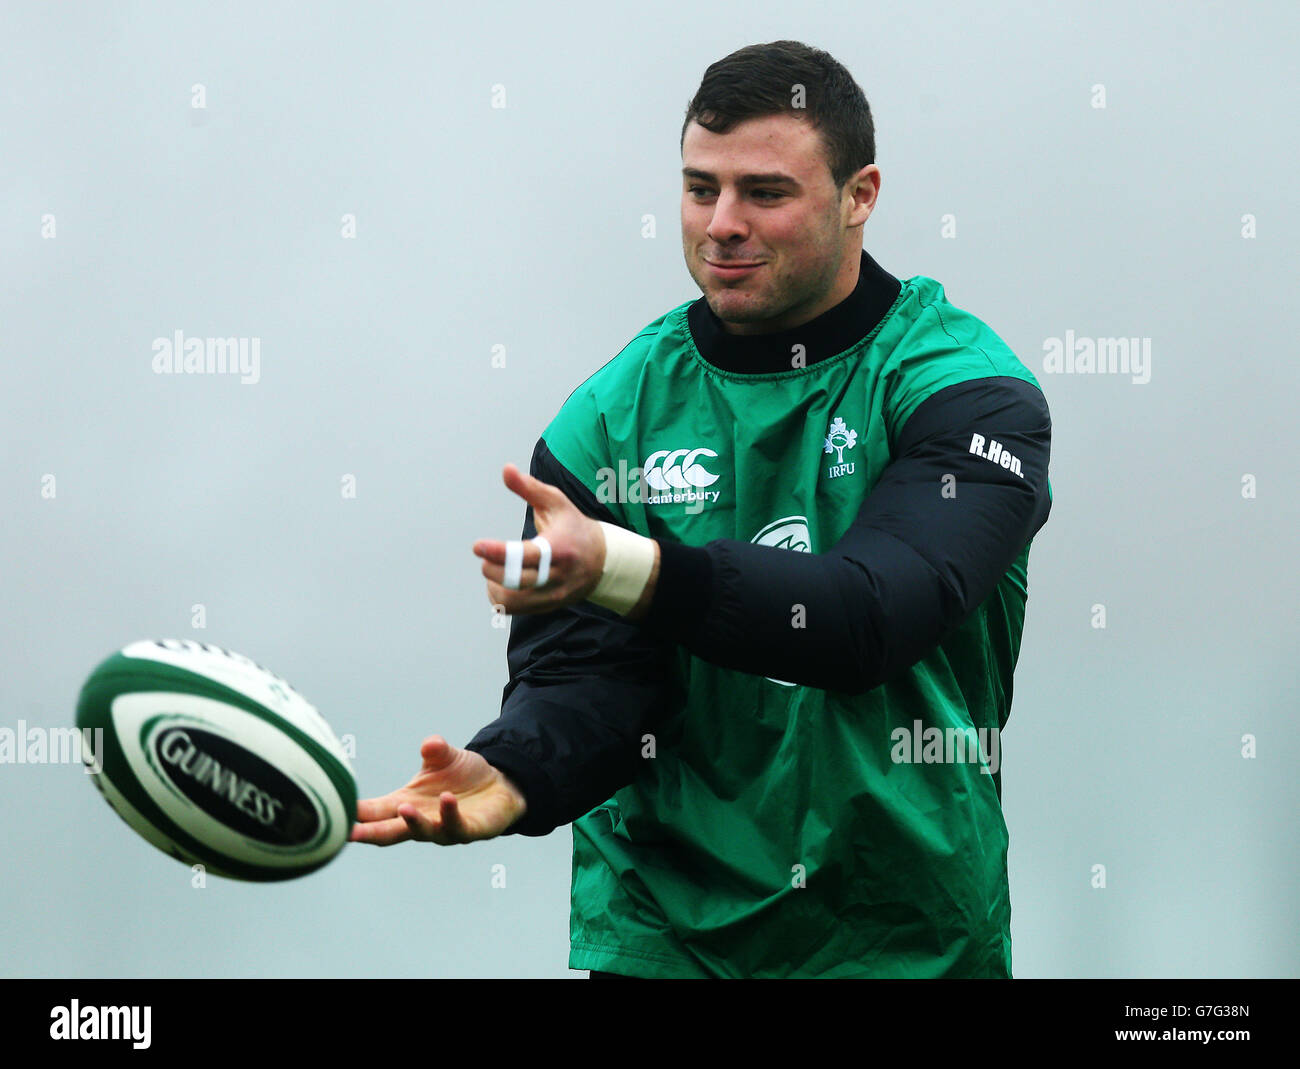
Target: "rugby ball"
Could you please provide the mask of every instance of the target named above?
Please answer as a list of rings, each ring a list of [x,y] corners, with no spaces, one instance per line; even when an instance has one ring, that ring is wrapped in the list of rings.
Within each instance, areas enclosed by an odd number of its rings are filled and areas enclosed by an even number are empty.
[[[251,881],[283,880],[305,875],[330,862],[346,844],[356,815],[357,790],[347,753],[319,712],[285,681],[243,655],[191,640],[145,640],[130,644],[100,663],[82,686],[75,721],[90,744],[82,747],[92,781],[113,809],[146,840],[178,860],[217,875]]]

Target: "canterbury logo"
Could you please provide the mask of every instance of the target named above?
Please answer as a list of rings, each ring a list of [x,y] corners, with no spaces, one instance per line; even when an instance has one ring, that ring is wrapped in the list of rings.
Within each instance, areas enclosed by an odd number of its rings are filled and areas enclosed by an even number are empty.
[[[716,458],[719,454],[708,448],[660,450],[651,454],[643,464],[644,477],[648,485],[659,492],[708,487],[718,480],[719,476],[708,471],[698,461],[699,457]]]

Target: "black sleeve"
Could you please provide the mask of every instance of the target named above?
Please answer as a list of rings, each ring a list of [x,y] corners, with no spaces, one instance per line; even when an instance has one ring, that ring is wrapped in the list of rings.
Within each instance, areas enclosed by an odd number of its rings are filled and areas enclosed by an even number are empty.
[[[683,644],[693,654],[716,665],[830,690],[861,694],[900,674],[927,654],[988,597],[1047,517],[1051,504],[1048,480],[1051,422],[1046,400],[1035,384],[1014,377],[998,376],[964,382],[940,390],[920,404],[897,435],[891,460],[843,538],[822,554],[808,554],[732,540],[716,540],[697,548],[660,540],[661,564],[655,595],[642,625],[650,634]]]
[[[499,718],[479,731],[465,748],[477,752],[520,787],[528,810],[505,834],[544,835],[595,808],[633,780],[639,767],[643,736],[684,701],[671,669],[672,644],[654,637],[612,611],[585,601],[554,612],[512,616],[507,655],[509,674]],[[618,523],[591,491],[562,466],[540,439],[529,467],[532,476],[560,488],[578,509],[594,519]],[[522,538],[537,535],[531,506],[526,511]]]

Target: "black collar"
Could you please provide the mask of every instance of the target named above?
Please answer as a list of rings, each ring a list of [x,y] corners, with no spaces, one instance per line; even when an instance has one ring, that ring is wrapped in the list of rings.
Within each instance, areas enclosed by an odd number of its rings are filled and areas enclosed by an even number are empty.
[[[810,365],[848,350],[873,330],[896,300],[901,290],[901,282],[878,265],[864,250],[862,256],[859,280],[853,292],[841,302],[807,323],[785,331],[755,335],[728,334],[703,297],[691,304],[687,311],[688,325],[695,344],[704,360],[722,370],[739,373],[770,373],[792,371],[793,345],[803,345],[805,365]]]

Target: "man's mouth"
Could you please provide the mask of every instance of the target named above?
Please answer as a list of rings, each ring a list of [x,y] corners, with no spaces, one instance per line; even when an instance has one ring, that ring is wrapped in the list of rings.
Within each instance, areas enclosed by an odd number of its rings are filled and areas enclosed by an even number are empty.
[[[762,266],[762,262],[726,261],[714,261],[706,258],[705,262],[716,275],[723,279],[743,277]]]

